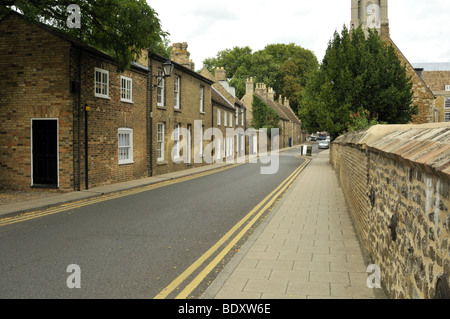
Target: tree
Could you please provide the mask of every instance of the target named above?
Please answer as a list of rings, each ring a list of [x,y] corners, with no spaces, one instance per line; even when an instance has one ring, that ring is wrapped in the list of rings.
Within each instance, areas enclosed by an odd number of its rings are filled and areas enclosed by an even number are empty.
[[[37,0],[0,0],[0,18],[11,10],[15,10],[21,13],[28,19],[46,24],[111,55],[117,62],[119,72],[128,68],[133,59],[140,56],[143,49],[148,49],[167,56],[167,39],[168,33],[163,31],[156,12],[144,0]],[[81,10],[81,29],[70,29],[67,25],[67,19],[69,15],[66,8],[71,4],[77,4]]]
[[[255,128],[266,128],[269,136],[272,128],[279,128],[279,123],[280,119],[277,113],[271,108],[260,98],[256,95],[253,95],[252,112],[253,113],[252,126]]]
[[[303,88],[306,86],[307,80],[312,73],[318,66],[318,62],[316,56],[310,51],[292,43],[290,44],[273,44],[267,45],[264,49],[255,52],[249,47],[236,47],[218,52],[217,57],[205,59],[203,64],[212,74],[217,67],[224,67],[230,80],[230,84],[235,87],[237,96],[241,98],[245,95],[246,79],[251,77],[257,82],[265,83],[268,87],[272,87],[276,93],[275,98],[277,98],[281,95],[289,99],[295,112],[299,103]]]
[[[380,121],[391,124],[402,124],[410,122],[412,116],[416,111],[416,107],[412,106],[412,83],[393,48],[382,40],[376,31],[369,30],[367,37],[361,27],[357,29],[350,34],[345,26],[340,34],[336,31],[328,46],[325,56],[318,70],[310,78],[302,98],[299,116],[305,128],[310,132],[319,131],[327,131],[334,137],[341,133],[345,133],[352,127],[360,127],[361,123],[375,124]],[[363,120],[356,118],[355,114],[363,115]],[[359,119],[359,123],[354,122]]]

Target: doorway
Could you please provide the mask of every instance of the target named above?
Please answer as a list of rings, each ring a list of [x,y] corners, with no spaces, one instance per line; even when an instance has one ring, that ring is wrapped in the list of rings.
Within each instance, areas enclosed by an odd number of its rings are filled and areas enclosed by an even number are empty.
[[[58,187],[58,119],[32,119],[32,187],[41,187],[54,188]]]

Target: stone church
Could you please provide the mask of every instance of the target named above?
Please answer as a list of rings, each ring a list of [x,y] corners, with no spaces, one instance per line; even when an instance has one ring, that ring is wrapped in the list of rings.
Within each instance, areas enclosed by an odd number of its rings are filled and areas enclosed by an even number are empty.
[[[402,62],[406,68],[407,76],[412,78],[413,86],[413,104],[418,105],[418,114],[413,117],[413,123],[416,124],[430,123],[435,121],[435,101],[436,97],[421,77],[416,71],[412,65],[396,45],[390,35],[388,12],[388,0],[351,0],[351,30],[361,26],[364,31],[374,27],[379,32],[380,36],[384,41],[393,46]]]

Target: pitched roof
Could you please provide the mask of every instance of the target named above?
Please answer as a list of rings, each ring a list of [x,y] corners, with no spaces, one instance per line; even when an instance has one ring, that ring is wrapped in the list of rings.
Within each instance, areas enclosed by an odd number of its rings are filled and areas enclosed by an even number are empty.
[[[414,63],[411,65],[415,68],[422,69],[424,69],[424,71],[450,71],[450,62],[444,62],[442,63]]]
[[[220,105],[228,108],[233,110],[233,111],[235,110],[234,105],[227,100],[214,86],[212,86],[211,95],[212,101]]]
[[[279,106],[278,104],[264,96],[255,92],[254,94],[258,96],[260,98],[271,108],[277,113],[281,120],[288,121],[290,120],[287,116],[282,110]]]

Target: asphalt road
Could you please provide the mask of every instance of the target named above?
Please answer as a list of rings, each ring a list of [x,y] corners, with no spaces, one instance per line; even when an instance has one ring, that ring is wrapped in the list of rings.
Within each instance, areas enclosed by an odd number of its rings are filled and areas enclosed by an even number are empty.
[[[83,298],[146,299],[153,298],[199,258],[239,221],[305,161],[298,157],[300,150],[291,150],[280,155],[280,166],[278,172],[272,175],[260,175],[260,164],[245,164],[212,174],[140,193],[106,201],[83,207],[0,227],[0,298]],[[72,275],[79,274],[67,268],[73,264],[79,266],[80,288],[68,289],[67,280],[74,283]],[[199,285],[193,298],[202,293],[203,286]],[[210,274],[209,280],[213,280],[214,274]]]

